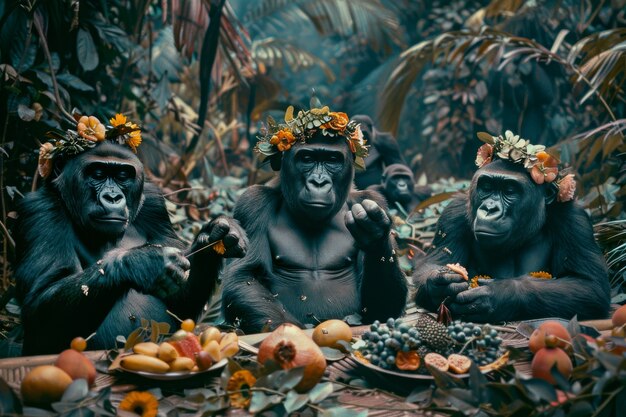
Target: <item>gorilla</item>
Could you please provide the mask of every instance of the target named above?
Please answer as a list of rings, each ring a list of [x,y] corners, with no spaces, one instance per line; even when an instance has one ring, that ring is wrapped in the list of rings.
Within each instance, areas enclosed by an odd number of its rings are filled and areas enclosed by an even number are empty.
[[[408,166],[401,164],[391,164],[384,169],[382,176],[382,184],[370,186],[368,189],[377,191],[383,194],[391,210],[399,206],[406,212],[410,213],[419,203],[427,198],[433,193],[429,186],[416,186],[413,173]]]
[[[370,146],[368,155],[365,160],[367,167],[364,171],[359,171],[355,173],[354,181],[357,188],[363,190],[370,186],[380,184],[381,179],[384,167],[393,164],[407,164],[400,150],[399,145],[396,139],[391,133],[378,131],[370,117],[366,115],[356,115],[352,118],[355,122],[359,123],[365,139]]]
[[[139,326],[142,318],[178,325],[166,311],[170,310],[180,317],[195,319],[214,290],[223,257],[242,257],[246,249],[246,239],[243,231],[233,219],[219,217],[203,227],[190,249],[190,253],[200,251],[186,258],[184,251],[187,245],[176,236],[169,219],[163,197],[155,185],[145,181],[143,166],[131,149],[105,139],[81,154],[54,158],[53,170],[40,189],[25,196],[19,207],[19,218],[16,225],[16,265],[15,276],[18,299],[21,303],[24,332],[23,354],[56,353],[68,348],[73,337],[97,334],[88,342],[89,349],[114,348],[116,335],[126,335]],[[220,239],[223,244],[223,256],[211,249],[199,250]]]
[[[273,328],[284,322],[290,322],[300,326],[315,325],[326,319],[341,318],[358,312],[366,322],[400,316],[406,303],[407,282],[394,255],[395,242],[390,233],[391,223],[381,195],[372,191],[356,191],[353,186],[355,156],[345,140],[323,135],[318,128],[307,131],[306,140],[295,141],[290,149],[277,154],[281,175],[266,185],[253,185],[241,196],[235,207],[234,215],[250,237],[250,248],[246,257],[231,264],[225,274],[222,301],[225,318],[247,332],[256,332]]]
[[[460,195],[449,204],[440,217],[432,247],[425,260],[414,271],[414,281],[417,287],[415,302],[433,312],[444,299],[453,315],[477,322],[495,322],[550,317],[572,318],[576,313],[579,319],[604,318],[609,312],[610,292],[606,265],[601,252],[594,239],[591,222],[584,209],[572,201],[556,201],[554,182],[548,183],[542,176],[551,174],[547,168],[543,174],[539,169],[539,185],[523,165],[507,159],[497,159],[479,168],[473,177],[468,195]],[[478,277],[479,286],[471,288],[466,279],[445,265],[459,263],[467,269],[469,277]],[[555,167],[552,175],[557,176]]]

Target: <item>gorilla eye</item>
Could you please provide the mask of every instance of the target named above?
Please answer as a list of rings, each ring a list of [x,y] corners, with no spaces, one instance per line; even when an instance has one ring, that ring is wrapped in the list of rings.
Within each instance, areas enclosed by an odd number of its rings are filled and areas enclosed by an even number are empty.
[[[338,163],[342,162],[342,158],[340,156],[336,155],[332,155],[328,157],[328,161],[332,163]]]
[[[106,177],[104,170],[100,169],[94,169],[91,173],[91,178],[93,178],[95,180],[104,180]]]
[[[313,157],[310,155],[307,154],[300,157],[301,161],[305,163],[312,163],[313,161]]]
[[[124,169],[125,170],[120,170],[116,175],[116,179],[119,181],[126,181],[132,178],[133,177],[132,173],[128,170]]]

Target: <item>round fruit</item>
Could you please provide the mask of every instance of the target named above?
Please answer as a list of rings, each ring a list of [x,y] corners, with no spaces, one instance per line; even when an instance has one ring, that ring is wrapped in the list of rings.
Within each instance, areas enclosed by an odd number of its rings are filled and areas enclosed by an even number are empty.
[[[72,378],[64,371],[56,366],[48,365],[44,365],[33,368],[23,379],[21,385],[21,390],[22,398],[25,404],[42,407],[47,407],[52,403],[60,400],[65,390],[72,382]]]
[[[555,336],[557,339],[556,347],[567,348],[570,346],[571,338],[566,328],[558,322],[554,321],[546,321],[539,326],[531,335],[529,341],[529,348],[531,352],[535,353],[546,346],[546,336],[551,335]]]
[[[338,341],[343,341],[350,343],[352,339],[352,332],[350,326],[342,320],[333,319],[320,323],[314,330],[312,336],[313,341],[320,347],[329,347],[342,350],[345,348]]]
[[[73,349],[79,352],[81,352],[85,350],[87,346],[87,342],[84,338],[80,337],[75,337],[71,342],[71,346],[70,344],[71,349]]]
[[[468,373],[471,365],[471,360],[466,356],[458,354],[450,354],[448,358],[449,367],[451,371],[457,374],[463,374]]]
[[[539,350],[535,355],[531,363],[531,368],[533,377],[542,379],[552,384],[556,383],[551,373],[552,368],[556,364],[558,370],[565,378],[569,378],[573,370],[573,365],[567,353],[559,348],[550,348],[546,347]]]
[[[286,323],[281,325],[265,338],[259,347],[258,358],[259,363],[263,364],[270,359],[284,369],[289,369],[297,367],[304,367],[304,373],[302,379],[293,389],[301,393],[307,391],[317,384],[323,375],[326,368],[326,360],[319,346],[312,341],[299,327],[289,323]]]
[[[626,324],[626,305],[623,305],[614,312],[612,316],[612,323],[614,327],[618,327],[623,326]]]
[[[187,320],[182,321],[181,325],[181,329],[186,331],[189,332],[193,332],[195,328],[195,324],[194,320],[190,319],[185,319]]]
[[[55,363],[56,366],[64,371],[74,380],[82,378],[87,380],[89,386],[91,386],[95,383],[96,371],[94,364],[86,357],[82,353],[72,349],[68,349],[60,353]]]
[[[433,352],[425,354],[424,361],[427,366],[431,366],[436,368],[443,372],[447,371],[449,367],[449,363],[447,359],[441,355]]]
[[[199,370],[204,370],[210,368],[214,363],[214,362],[211,356],[208,352],[204,351],[200,351],[195,354],[195,360]]]

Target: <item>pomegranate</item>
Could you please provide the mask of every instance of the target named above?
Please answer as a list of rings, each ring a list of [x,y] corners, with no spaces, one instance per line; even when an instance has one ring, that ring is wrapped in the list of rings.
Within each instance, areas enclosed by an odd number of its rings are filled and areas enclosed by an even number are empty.
[[[326,361],[322,352],[315,342],[298,327],[290,323],[286,323],[281,325],[270,334],[260,345],[258,355],[258,359],[259,363],[263,364],[268,360],[272,360],[278,364],[281,368],[286,369],[304,366],[304,374],[300,382],[296,385],[295,390],[301,393],[309,390],[319,382],[324,373],[326,366]]]
[[[567,353],[560,348],[544,347],[535,353],[535,355],[531,363],[531,368],[533,377],[542,379],[552,384],[556,383],[551,373],[552,368],[556,363],[558,371],[566,378],[569,378],[573,370],[573,365]]]
[[[626,324],[626,305],[623,305],[614,312],[612,316],[612,323],[614,327],[618,327],[623,326]]]

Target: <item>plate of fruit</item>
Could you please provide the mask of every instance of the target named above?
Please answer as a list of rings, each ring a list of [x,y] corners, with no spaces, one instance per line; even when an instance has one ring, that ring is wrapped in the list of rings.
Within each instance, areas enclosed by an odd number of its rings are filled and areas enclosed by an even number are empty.
[[[468,377],[471,363],[476,363],[484,374],[507,364],[508,354],[502,346],[502,340],[497,331],[488,324],[475,324],[470,322],[454,321],[449,326],[439,323],[428,314],[420,314],[416,322],[411,324],[399,320],[389,319],[386,323],[374,322],[367,331],[362,334],[361,340],[354,344],[353,358],[362,366],[381,373],[411,379],[433,379],[428,367],[433,367],[461,378]]]
[[[192,377],[199,374],[209,373],[222,368],[227,364],[229,358],[239,352],[238,337],[234,332],[224,333],[214,327],[208,327],[198,335],[191,331],[179,330],[161,343],[143,342],[135,344],[130,352],[119,355],[108,370],[119,370],[155,380],[178,380]]]

